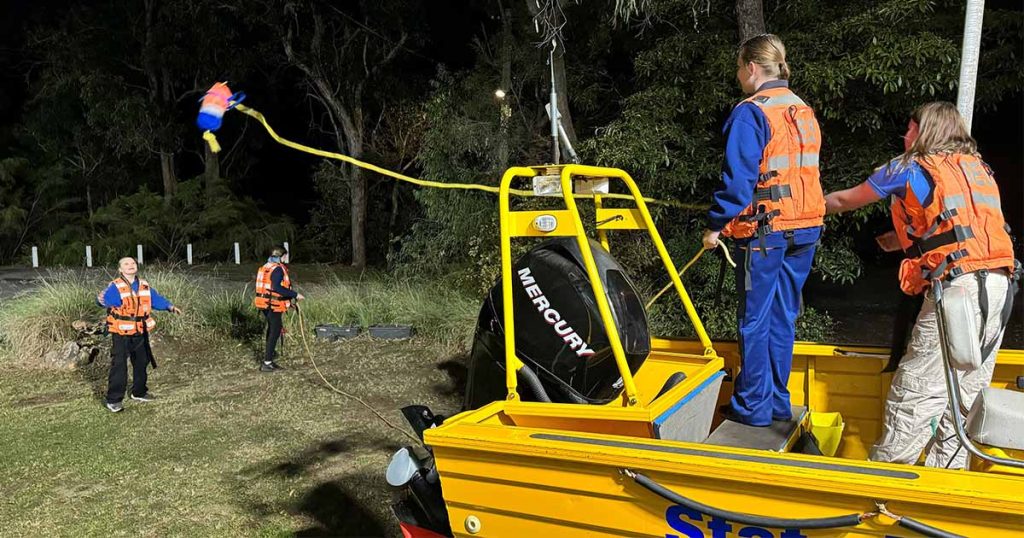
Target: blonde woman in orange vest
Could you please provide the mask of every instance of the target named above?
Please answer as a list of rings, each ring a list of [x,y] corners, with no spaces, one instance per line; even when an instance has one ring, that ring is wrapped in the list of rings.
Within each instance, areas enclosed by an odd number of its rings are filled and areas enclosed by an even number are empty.
[[[895,373],[887,399],[882,434],[870,452],[871,460],[915,464],[927,445],[926,465],[938,467],[964,468],[968,454],[957,442],[950,414],[935,311],[935,300],[928,291],[934,279],[939,279],[944,287],[961,287],[967,292],[979,328],[982,362],[977,369],[959,372],[963,404],[970,408],[980,390],[991,383],[995,359],[1012,306],[1015,287],[1011,279],[1016,269],[1011,240],[1001,209],[999,191],[990,168],[982,161],[975,143],[953,103],[933,101],[915,110],[907,126],[904,153],[876,170],[863,184],[825,196],[829,214],[856,209],[890,196],[894,231],[877,238],[880,245],[886,251],[902,250],[906,254],[898,273],[902,290],[909,295],[926,294],[906,351]]]
[[[766,34],[752,37],[738,48],[737,78],[744,93],[751,96],[736,105],[723,130],[726,140],[722,182],[715,194],[703,240],[706,249],[716,248],[720,235],[732,238],[741,258],[735,272],[738,295],[738,334],[742,362],[726,417],[751,426],[768,427],[775,420],[793,419],[787,385],[791,368],[796,319],[799,314],[802,289],[810,271],[825,212],[818,167],[821,133],[812,108],[789,89],[785,46],[777,36]]]
[[[283,330],[283,314],[291,307],[291,300],[300,301],[304,299],[303,295],[293,291],[287,267],[289,261],[288,252],[282,247],[274,247],[271,252],[266,264],[260,267],[256,276],[254,306],[262,312],[267,321],[266,348],[264,359],[259,368],[261,372],[273,372],[283,368],[276,363],[276,347]]]
[[[112,412],[121,412],[127,384],[127,361],[131,359],[133,373],[131,400],[146,402],[154,399],[147,386],[147,368],[150,362],[156,367],[149,341],[149,335],[156,324],[151,315],[153,310],[162,310],[180,314],[181,310],[161,295],[144,280],[137,276],[138,268],[134,258],[126,257],[118,261],[119,275],[97,298],[97,302],[107,309],[107,328],[112,337],[111,356],[112,360],[106,397],[106,408]]]

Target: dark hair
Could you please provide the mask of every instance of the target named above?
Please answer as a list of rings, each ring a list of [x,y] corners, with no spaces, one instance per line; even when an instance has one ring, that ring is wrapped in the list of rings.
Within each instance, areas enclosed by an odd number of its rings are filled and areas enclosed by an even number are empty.
[[[270,254],[273,257],[281,257],[288,253],[287,249],[279,245],[280,246],[275,246],[271,249]]]

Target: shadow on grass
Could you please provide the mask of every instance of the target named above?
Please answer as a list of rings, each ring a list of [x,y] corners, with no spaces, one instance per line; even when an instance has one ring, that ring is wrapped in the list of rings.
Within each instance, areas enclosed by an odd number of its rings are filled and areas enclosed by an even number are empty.
[[[252,513],[264,518],[282,512],[300,517],[306,527],[293,532],[297,536],[381,537],[394,531],[381,517],[386,517],[387,489],[382,470],[362,468],[360,453],[368,451],[394,451],[399,447],[392,439],[379,435],[358,435],[350,434],[337,439],[316,443],[290,457],[273,459],[252,466],[242,471],[238,485]],[[319,483],[315,483],[295,500],[286,492],[293,487],[295,480],[325,472],[322,466],[330,468],[332,475],[342,477]],[[258,498],[267,495],[268,487],[272,495],[280,495],[276,498]],[[264,493],[252,497],[258,490]]]
[[[93,362],[79,367],[76,371],[84,383],[89,386],[93,399],[102,404],[106,402],[106,393],[111,360],[109,350],[105,348],[98,353]]]
[[[469,360],[469,353],[462,353],[437,364],[437,369],[448,375],[450,384],[435,384],[434,389],[439,395],[446,396],[456,396],[461,399],[465,396],[468,378],[468,369],[467,364]]]
[[[295,505],[295,511],[314,520],[316,525],[297,531],[294,536],[306,537],[319,536],[372,537],[382,537],[386,535],[384,525],[373,512],[364,505],[365,501],[354,494],[353,488],[364,480],[339,480],[321,484],[308,491]],[[384,487],[383,480],[380,485]]]

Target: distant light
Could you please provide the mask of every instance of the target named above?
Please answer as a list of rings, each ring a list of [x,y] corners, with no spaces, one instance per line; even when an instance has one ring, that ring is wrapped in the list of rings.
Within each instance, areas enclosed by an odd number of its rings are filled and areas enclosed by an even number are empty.
[[[500,89],[495,90],[494,94],[497,99],[502,100],[506,97],[506,92],[502,89],[498,88]]]

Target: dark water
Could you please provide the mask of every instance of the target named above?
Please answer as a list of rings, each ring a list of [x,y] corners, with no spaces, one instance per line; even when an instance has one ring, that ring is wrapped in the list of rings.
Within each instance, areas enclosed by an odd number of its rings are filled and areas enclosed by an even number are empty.
[[[836,343],[890,346],[896,310],[901,294],[896,276],[897,269],[896,265],[874,265],[866,267],[863,275],[852,285],[840,285],[824,282],[817,278],[812,277],[805,286],[804,297],[806,304],[831,315],[836,322]],[[1017,295],[1013,312],[1001,347],[1005,349],[1024,349],[1024,312],[1022,296]]]

